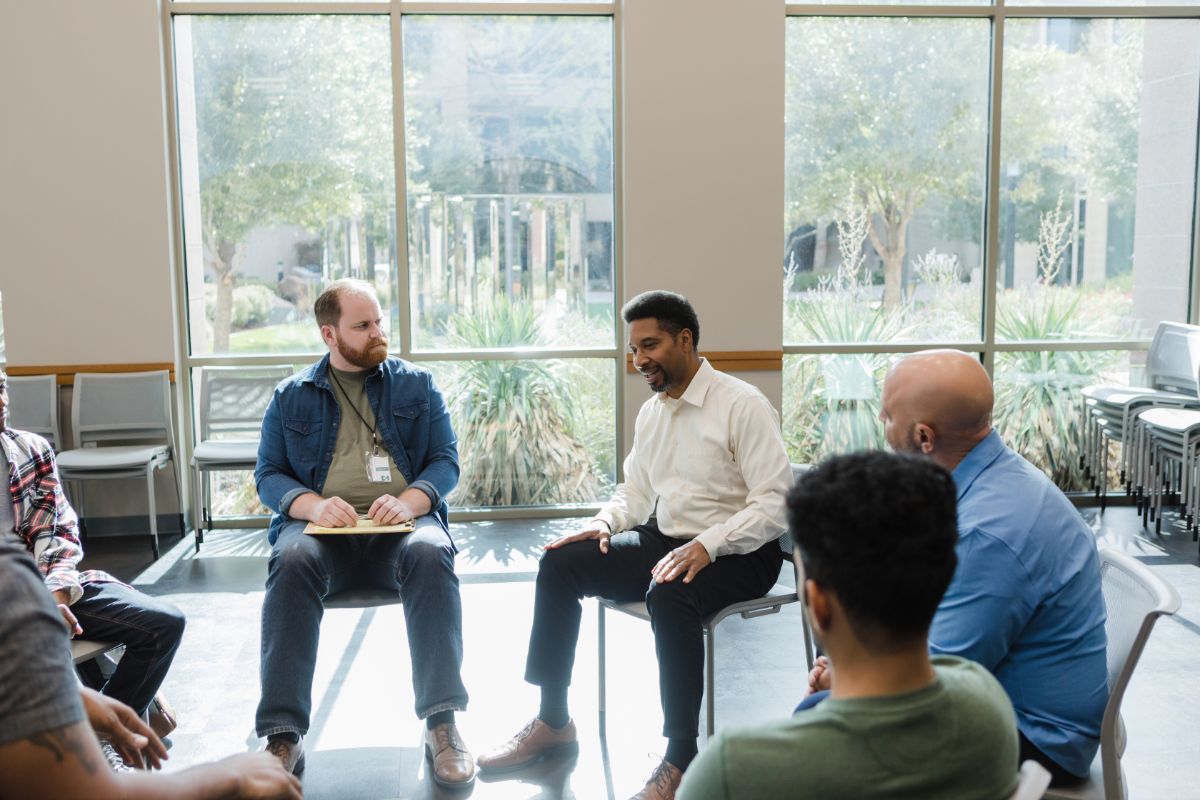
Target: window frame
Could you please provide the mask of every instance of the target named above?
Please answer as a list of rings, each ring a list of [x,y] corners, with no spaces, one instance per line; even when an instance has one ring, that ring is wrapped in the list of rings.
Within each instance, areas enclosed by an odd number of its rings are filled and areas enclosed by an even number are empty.
[[[408,0],[377,2],[194,2],[170,0],[160,6],[170,188],[170,241],[175,312],[178,412],[189,424],[181,424],[181,463],[189,463],[195,444],[193,370],[205,366],[242,366],[308,363],[324,354],[320,351],[249,354],[193,355],[189,334],[179,130],[175,60],[174,19],[181,16],[222,16],[385,15],[389,18],[396,209],[396,290],[403,301],[397,304],[399,330],[393,338],[392,354],[416,363],[456,360],[573,359],[610,359],[614,375],[614,430],[616,481],[622,481],[621,444],[624,440],[625,420],[623,396],[625,352],[618,300],[624,296],[622,261],[622,78],[620,2],[412,2]],[[403,17],[414,16],[565,16],[608,17],[612,20],[613,88],[613,338],[611,347],[572,347],[438,351],[415,349],[411,328],[409,246],[407,209],[408,189],[406,167]],[[453,520],[569,517],[594,513],[599,503],[578,505],[493,507],[485,509],[452,509]],[[260,519],[233,519],[233,524],[260,526]],[[195,510],[196,498],[188,504]]]

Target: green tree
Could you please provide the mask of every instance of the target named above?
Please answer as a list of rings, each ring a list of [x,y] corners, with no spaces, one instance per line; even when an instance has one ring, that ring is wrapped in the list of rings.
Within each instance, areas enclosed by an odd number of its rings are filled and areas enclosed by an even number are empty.
[[[934,195],[977,202],[981,198],[986,149],[988,27],[984,21],[925,19],[854,19],[810,18],[790,20],[787,39],[786,120],[786,222],[789,230],[802,223],[842,216],[841,206],[849,192],[872,216],[868,239],[884,265],[884,307],[891,310],[901,304],[907,228],[918,210]]]
[[[199,161],[202,235],[206,268],[214,275],[217,290],[213,327],[214,351],[228,351],[233,291],[246,238],[256,228],[286,223],[322,233],[334,219],[350,218],[359,237],[366,237],[362,219],[372,213],[384,220],[395,202],[392,148],[391,81],[386,65],[391,61],[386,17],[322,16],[273,17],[237,16],[188,19],[193,57],[196,132]]]

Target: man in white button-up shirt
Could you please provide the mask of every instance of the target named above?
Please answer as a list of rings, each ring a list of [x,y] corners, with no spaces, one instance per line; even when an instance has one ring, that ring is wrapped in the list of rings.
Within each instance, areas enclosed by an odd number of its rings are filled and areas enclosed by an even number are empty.
[[[654,393],[638,414],[633,447],[624,463],[625,479],[613,497],[581,531],[548,543],[539,570],[525,680],[542,688],[539,715],[511,740],[478,760],[483,771],[517,770],[549,754],[576,749],[576,732],[567,710],[567,698],[584,596],[601,596],[621,601],[646,600],[655,638],[667,749],[663,760],[635,799],[672,798],[684,771],[697,752],[698,721],[703,692],[703,618],[730,604],[764,595],[776,581],[784,554],[776,541],[785,530],[785,498],[792,481],[777,413],[763,394],[748,383],[716,371],[698,353],[699,323],[691,304],[679,294],[657,291],[636,296],[623,308],[634,364]]]

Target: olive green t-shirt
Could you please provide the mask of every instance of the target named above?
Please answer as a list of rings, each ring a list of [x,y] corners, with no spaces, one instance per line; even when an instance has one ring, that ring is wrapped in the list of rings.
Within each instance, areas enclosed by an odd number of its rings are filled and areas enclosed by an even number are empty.
[[[322,490],[322,497],[337,496],[354,506],[359,515],[367,513],[372,503],[383,494],[398,495],[407,487],[407,483],[380,439],[379,454],[387,458],[392,479],[390,483],[373,483],[367,480],[367,454],[374,448],[370,427],[376,427],[376,421],[365,390],[366,372],[346,372],[330,367],[330,382],[340,408],[341,416],[337,434],[334,454]]]
[[[934,656],[937,681],[925,688],[905,694],[870,698],[830,699],[785,721],[721,732],[706,746],[686,772],[678,796],[682,800],[742,800],[772,798],[842,800],[877,798],[920,798],[924,800],[1003,800],[1017,788],[1018,747],[1015,715],[1004,689],[984,667],[954,656]]]

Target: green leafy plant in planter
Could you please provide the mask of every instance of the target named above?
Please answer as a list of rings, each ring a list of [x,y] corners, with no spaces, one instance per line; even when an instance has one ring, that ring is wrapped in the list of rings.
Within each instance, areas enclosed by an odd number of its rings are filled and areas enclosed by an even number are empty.
[[[576,503],[594,500],[601,480],[594,458],[577,434],[579,419],[574,394],[573,365],[541,360],[483,360],[459,362],[447,374],[446,385],[462,468],[459,484],[449,501],[458,506],[501,506]],[[447,327],[447,342],[454,348],[491,348],[533,346],[539,343],[538,321],[532,306],[500,298],[484,309],[452,316]]]
[[[812,463],[829,454],[884,447],[884,441],[879,420],[879,382],[889,363],[887,354],[826,354],[814,356],[789,356],[784,361],[784,427],[790,459],[802,463]],[[784,315],[788,341],[800,340],[825,343],[886,342],[906,335],[904,309],[888,309],[871,296],[870,277],[863,268],[865,238],[870,219],[866,210],[852,203],[843,220],[838,221],[840,261],[836,274],[821,281],[817,288],[788,300]],[[791,269],[785,276],[785,287],[792,285]]]

